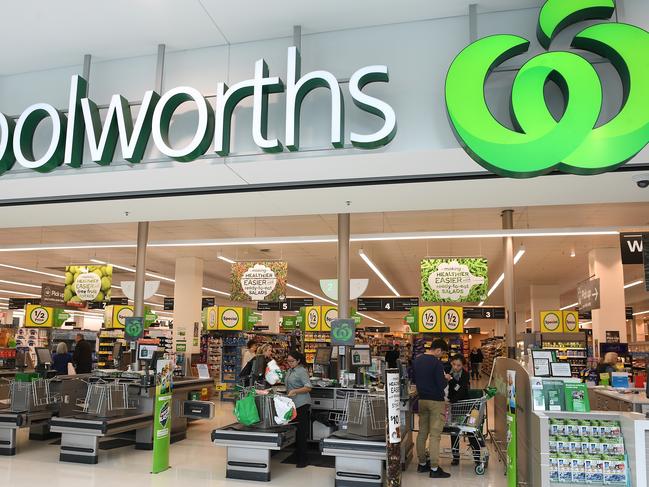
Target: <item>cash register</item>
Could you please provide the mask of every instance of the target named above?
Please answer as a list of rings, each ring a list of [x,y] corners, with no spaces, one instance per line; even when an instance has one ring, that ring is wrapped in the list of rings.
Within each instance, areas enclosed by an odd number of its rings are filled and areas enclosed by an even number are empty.
[[[350,354],[352,371],[354,371],[356,375],[356,387],[363,387],[367,385],[367,369],[372,365],[370,347],[353,347]]]
[[[43,378],[51,378],[56,375],[56,371],[51,369],[53,361],[51,353],[48,348],[42,348],[38,347],[40,348],[35,348],[37,363],[35,369],[39,376]]]

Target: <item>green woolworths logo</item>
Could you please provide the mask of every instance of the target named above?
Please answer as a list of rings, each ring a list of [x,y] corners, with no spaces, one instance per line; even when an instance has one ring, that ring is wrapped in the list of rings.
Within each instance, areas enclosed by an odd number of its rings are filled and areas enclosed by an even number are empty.
[[[619,23],[605,23],[590,26],[579,32],[573,40],[572,47],[596,53],[610,60],[622,80],[624,100],[619,115],[602,125],[596,126],[602,106],[602,87],[600,79],[593,66],[580,55],[570,52],[546,52],[531,59],[522,66],[514,81],[511,96],[511,111],[516,131],[503,126],[491,114],[484,97],[484,84],[491,72],[501,63],[528,50],[530,41],[514,35],[495,35],[478,40],[463,50],[452,63],[446,79],[446,104],[450,120],[458,138],[472,158],[489,170],[505,176],[524,178],[535,176],[557,169],[574,174],[596,174],[612,170],[634,157],[649,141],[649,33],[637,27]],[[609,19],[616,9],[613,0],[548,0],[540,11],[537,36],[545,49],[561,30],[576,22],[592,19]],[[556,82],[564,94],[565,111],[557,121],[547,108],[543,92],[545,84],[550,80]]]

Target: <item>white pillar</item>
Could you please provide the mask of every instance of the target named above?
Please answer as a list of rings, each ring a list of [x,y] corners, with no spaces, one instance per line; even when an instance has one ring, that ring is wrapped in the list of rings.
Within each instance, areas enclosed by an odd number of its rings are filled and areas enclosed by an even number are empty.
[[[559,287],[555,285],[533,285],[530,286],[530,299],[532,324],[532,328],[535,332],[540,331],[540,311],[556,310],[560,309],[560,294]]]
[[[178,257],[176,261],[174,295],[174,344],[185,339],[187,354],[200,352],[201,306],[203,279],[203,260],[195,257]],[[198,323],[198,337],[195,336],[195,327]],[[199,338],[195,346],[194,338]]]
[[[590,275],[600,279],[600,309],[592,310],[592,324],[595,353],[599,355],[599,343],[606,342],[606,331],[618,331],[621,340],[626,339],[627,331],[625,312],[624,273],[619,248],[592,249],[588,255]]]
[[[507,321],[505,320],[495,320],[495,332],[494,330],[495,336],[503,337],[506,335],[507,331]]]

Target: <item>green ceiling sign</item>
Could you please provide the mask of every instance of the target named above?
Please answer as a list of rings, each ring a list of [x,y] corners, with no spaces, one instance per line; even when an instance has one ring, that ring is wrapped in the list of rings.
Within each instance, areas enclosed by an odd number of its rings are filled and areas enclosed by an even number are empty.
[[[635,156],[649,141],[649,33],[637,27],[619,23],[603,23],[586,27],[573,38],[572,47],[592,52],[609,59],[622,79],[624,101],[621,110],[612,120],[598,126],[597,122],[602,108],[603,88],[599,77],[592,65],[584,57],[572,52],[547,52],[532,58],[523,65],[514,80],[511,97],[512,121],[517,130],[508,129],[493,117],[485,100],[484,85],[491,72],[505,61],[528,50],[530,41],[514,35],[498,35],[486,37],[471,44],[458,55],[449,69],[446,82],[446,104],[449,117],[457,137],[472,158],[491,171],[504,176],[526,178],[544,174],[556,169],[573,174],[595,174],[613,170]],[[551,42],[562,29],[577,22],[594,19],[609,19],[616,9],[613,0],[548,0],[540,11],[537,36],[542,46],[549,50]],[[564,97],[565,111],[557,121],[547,107],[543,89],[548,81],[553,81],[560,87]]]
[[[263,58],[255,63],[253,77],[230,86],[221,82],[216,84],[216,101],[214,106],[196,89],[184,86],[174,88],[161,95],[153,91],[145,92],[139,109],[134,117],[128,100],[117,94],[112,96],[102,121],[99,106],[87,96],[88,86],[86,80],[76,75],[72,77],[67,115],[47,103],[39,103],[26,108],[17,120],[0,113],[0,174],[9,170],[16,164],[40,172],[48,172],[64,164],[77,169],[83,165],[84,147],[87,143],[91,163],[102,165],[112,164],[118,143],[124,160],[134,164],[143,161],[150,138],[162,154],[174,160],[188,163],[210,151],[224,157],[229,155],[233,116],[236,108],[245,98],[252,98],[251,136],[255,144],[264,151],[272,153],[284,150],[284,146],[290,151],[300,151],[300,119],[302,102],[307,95],[319,87],[330,91],[331,109],[330,141],[333,148],[342,148],[345,142],[345,104],[341,86],[332,72],[320,70],[302,74],[300,52],[294,47],[288,47],[286,84],[278,77],[270,77],[268,67]],[[387,102],[365,93],[364,88],[370,83],[389,82],[387,65],[370,65],[351,73],[348,84],[349,96],[357,108],[382,120],[379,129],[371,133],[348,132],[352,146],[372,150],[386,145],[395,137],[397,128],[395,112]],[[192,135],[183,143],[171,144],[170,129],[177,110],[184,102],[193,105],[197,115]],[[274,93],[286,93],[285,124],[283,134],[284,144],[276,138],[268,138],[268,96]],[[49,142],[44,153],[36,156],[33,148],[34,136],[40,122],[50,119]]]

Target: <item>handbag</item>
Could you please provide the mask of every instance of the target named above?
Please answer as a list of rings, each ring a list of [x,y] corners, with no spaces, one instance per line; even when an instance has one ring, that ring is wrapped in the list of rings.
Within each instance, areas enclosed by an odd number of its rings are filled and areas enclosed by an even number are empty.
[[[259,422],[260,418],[258,410],[256,405],[254,392],[250,392],[244,397],[235,402],[234,414],[238,422],[246,426],[250,426]]]

